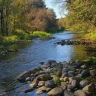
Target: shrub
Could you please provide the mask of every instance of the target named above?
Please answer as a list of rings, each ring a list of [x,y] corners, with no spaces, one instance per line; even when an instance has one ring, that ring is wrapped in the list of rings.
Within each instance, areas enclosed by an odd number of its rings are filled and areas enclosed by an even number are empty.
[[[54,83],[58,86],[62,85],[61,84],[61,81],[60,81],[59,77],[57,77],[54,79]]]

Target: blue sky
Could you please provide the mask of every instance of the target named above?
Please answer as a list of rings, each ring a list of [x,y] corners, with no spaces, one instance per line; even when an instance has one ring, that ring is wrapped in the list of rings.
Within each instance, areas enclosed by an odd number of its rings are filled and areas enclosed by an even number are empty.
[[[58,5],[52,3],[53,0],[45,0],[45,3],[48,8],[52,8],[56,14],[57,18],[64,17],[61,13],[60,15],[60,9]]]

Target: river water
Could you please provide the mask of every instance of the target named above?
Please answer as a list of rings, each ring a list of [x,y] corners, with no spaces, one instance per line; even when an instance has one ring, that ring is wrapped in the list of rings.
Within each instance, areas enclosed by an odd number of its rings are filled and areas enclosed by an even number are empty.
[[[23,92],[28,86],[27,84],[19,83],[17,80],[16,82],[16,77],[22,72],[26,70],[32,69],[33,68],[37,66],[40,66],[39,62],[47,62],[49,60],[56,60],[58,62],[65,61],[69,61],[71,59],[77,59],[81,60],[86,58],[87,56],[84,46],[80,45],[64,45],[64,46],[53,44],[63,39],[73,39],[74,36],[76,38],[75,34],[70,33],[72,32],[67,32],[65,31],[61,33],[56,33],[53,35],[55,38],[56,39],[48,40],[43,40],[35,39],[34,42],[27,42],[15,45],[12,45],[5,48],[10,49],[18,49],[18,52],[11,53],[3,56],[0,56],[0,93],[6,94],[4,95],[7,96],[38,96],[35,93],[35,91],[31,92],[30,92],[26,94]],[[38,95],[41,96],[46,96],[46,94],[42,94],[44,95]]]

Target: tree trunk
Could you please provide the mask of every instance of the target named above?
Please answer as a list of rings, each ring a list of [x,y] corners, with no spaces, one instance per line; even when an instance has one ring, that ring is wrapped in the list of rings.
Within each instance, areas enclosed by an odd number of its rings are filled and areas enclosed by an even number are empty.
[[[4,21],[3,12],[3,8],[1,11],[1,33],[3,37],[4,35]]]

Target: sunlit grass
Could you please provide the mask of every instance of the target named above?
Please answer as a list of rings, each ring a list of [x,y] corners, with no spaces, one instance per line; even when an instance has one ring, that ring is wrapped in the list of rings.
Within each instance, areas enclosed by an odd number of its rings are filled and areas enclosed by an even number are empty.
[[[26,33],[21,30],[16,30],[18,31],[14,33],[16,34],[11,36],[0,37],[0,42],[6,43],[9,42],[13,42],[21,40],[31,40],[35,38],[39,38],[44,39],[49,38],[47,37],[51,36],[51,34],[46,32],[40,31],[36,31],[28,33]]]

